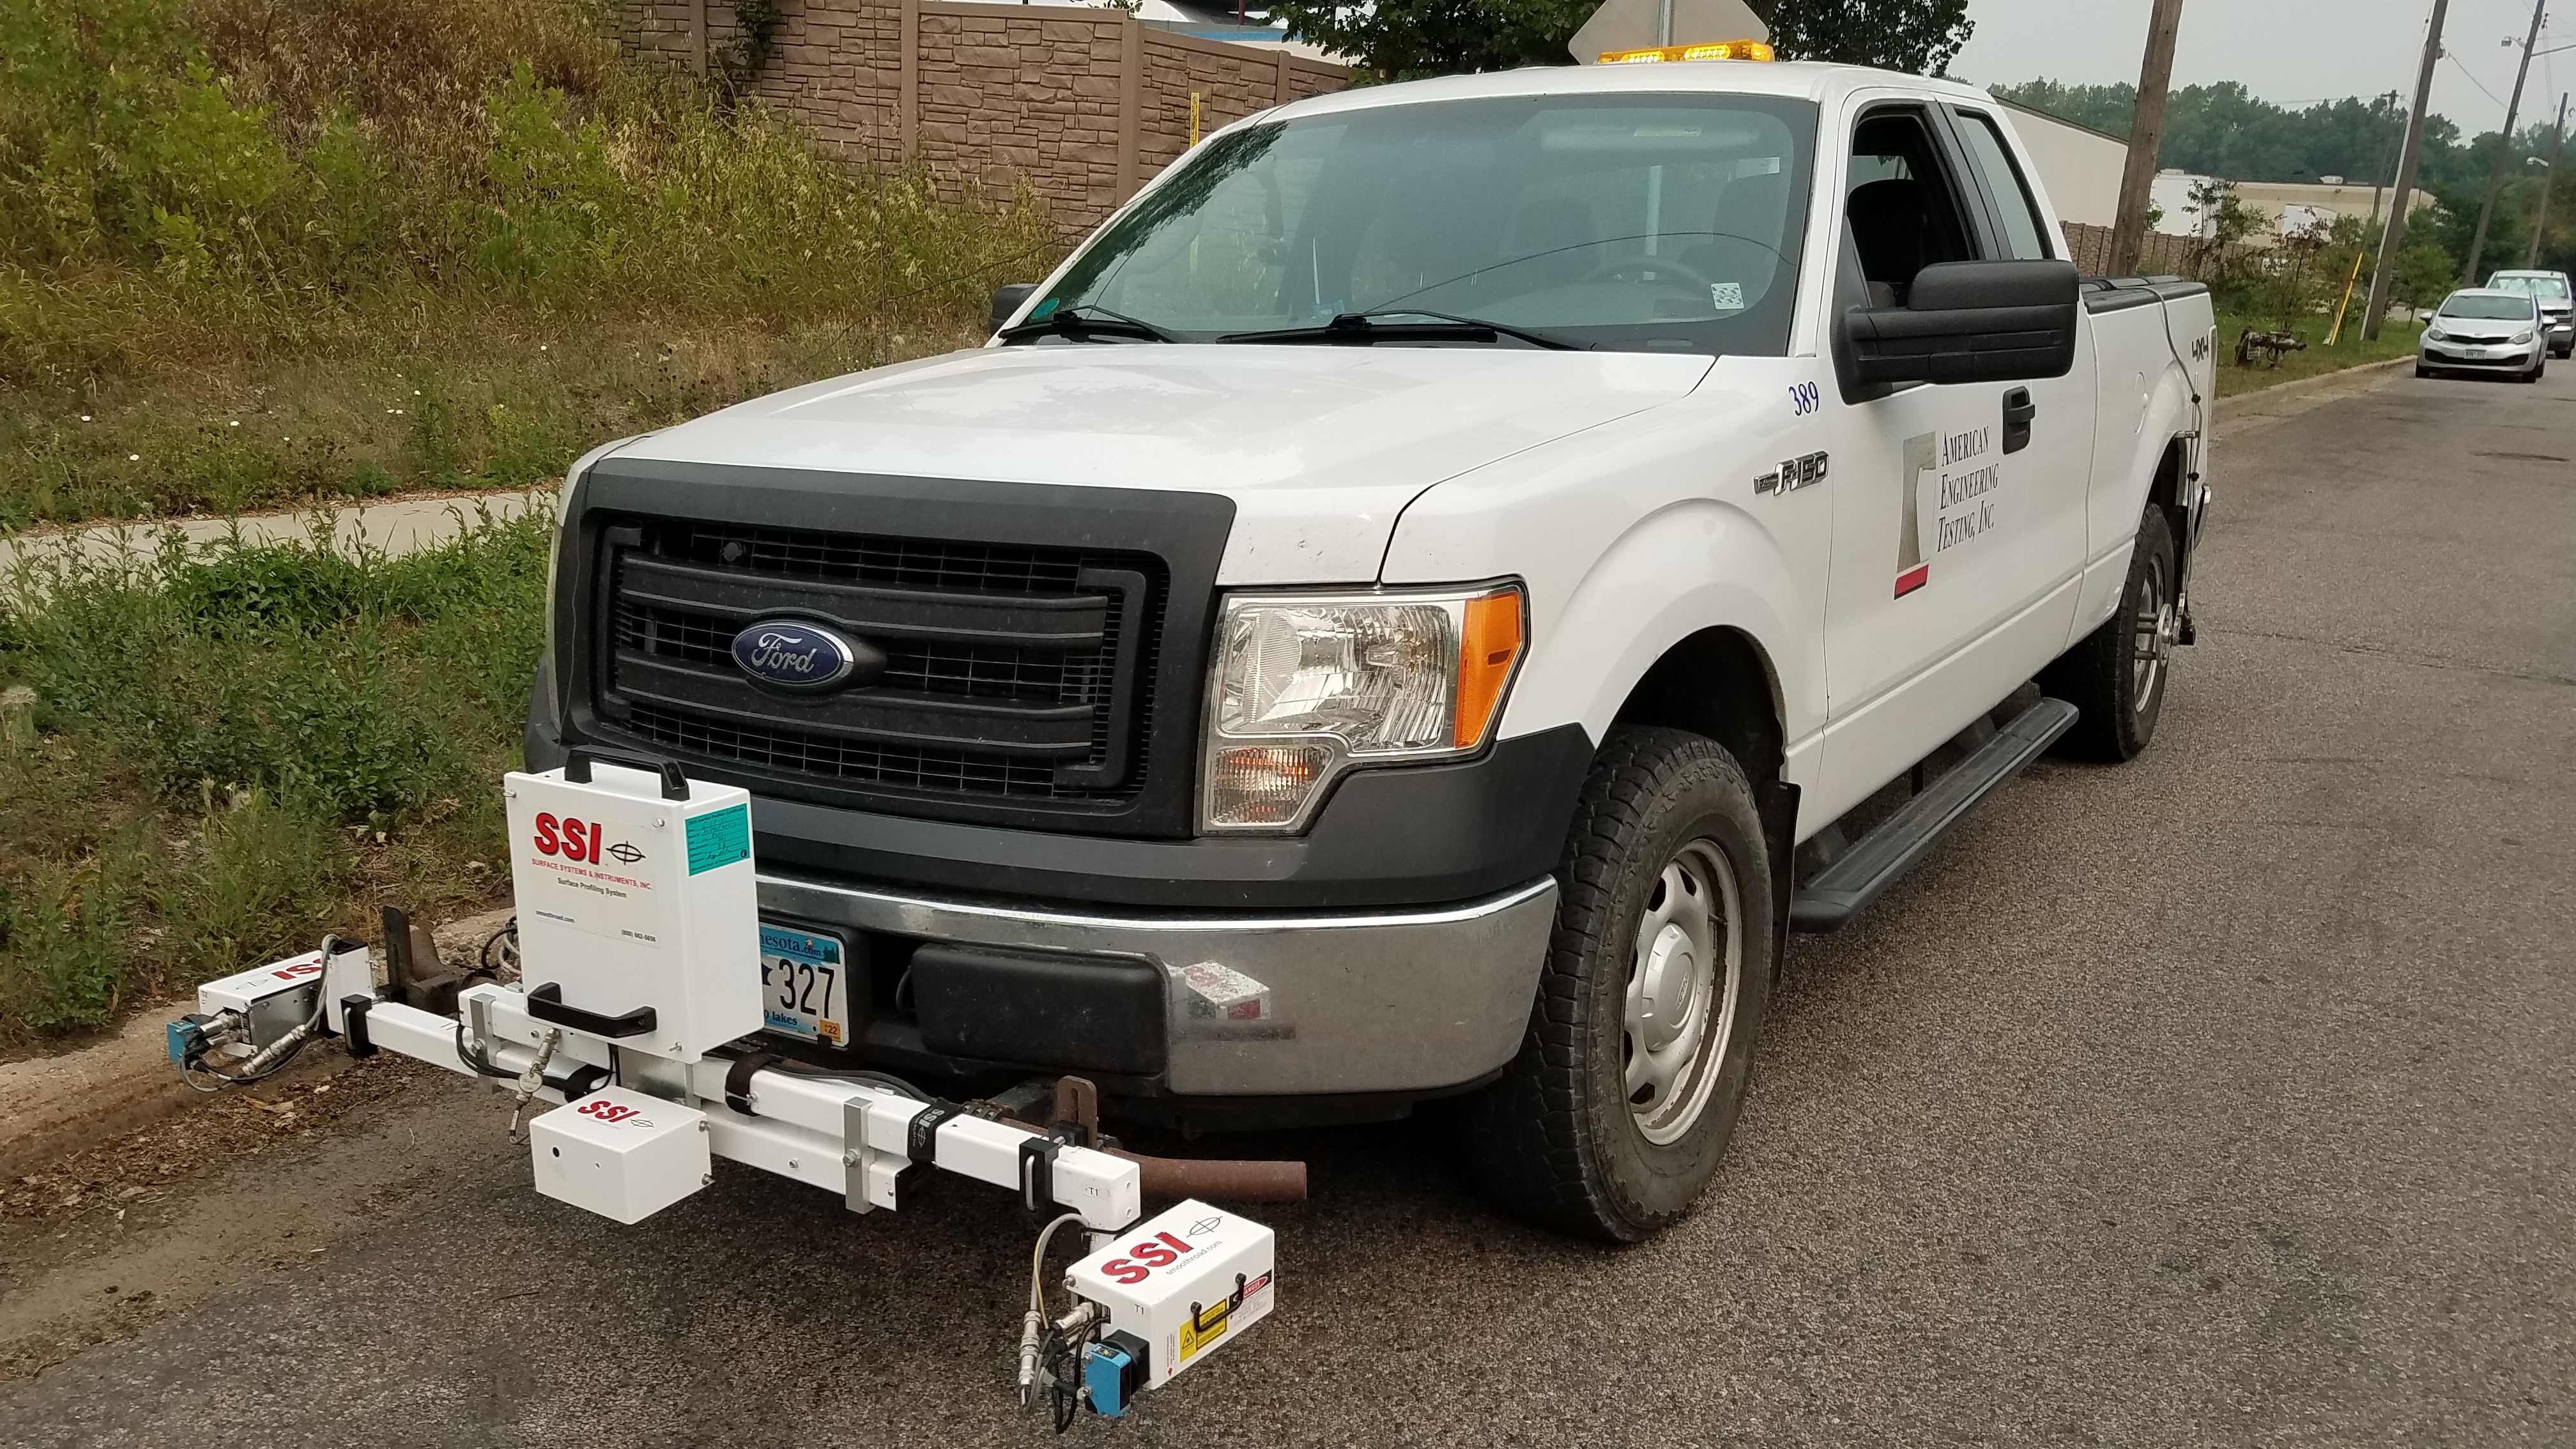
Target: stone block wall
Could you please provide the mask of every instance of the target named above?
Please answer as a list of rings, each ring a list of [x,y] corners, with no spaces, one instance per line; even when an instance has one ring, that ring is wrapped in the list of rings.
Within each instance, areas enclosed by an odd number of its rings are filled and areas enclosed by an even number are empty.
[[[1343,87],[1348,71],[1269,48],[1237,45],[1155,30],[1113,10],[1077,6],[979,3],[975,0],[785,0],[771,56],[753,88],[754,97],[795,120],[828,150],[855,165],[924,161],[952,196],[1029,186],[1048,203],[1059,226],[1070,235],[1088,230],[1190,146],[1192,92],[1198,95],[1201,134],[1283,101]],[[735,31],[727,0],[630,0],[620,36],[627,48],[701,73]]]

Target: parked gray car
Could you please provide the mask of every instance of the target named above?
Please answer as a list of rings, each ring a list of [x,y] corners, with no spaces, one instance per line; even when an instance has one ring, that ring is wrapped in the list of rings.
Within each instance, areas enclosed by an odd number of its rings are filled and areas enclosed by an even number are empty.
[[[2522,292],[2534,298],[2547,325],[2547,334],[2552,356],[2565,359],[2576,353],[2576,289],[2567,273],[2554,271],[2506,270],[2493,273],[2486,284],[2489,289]]]

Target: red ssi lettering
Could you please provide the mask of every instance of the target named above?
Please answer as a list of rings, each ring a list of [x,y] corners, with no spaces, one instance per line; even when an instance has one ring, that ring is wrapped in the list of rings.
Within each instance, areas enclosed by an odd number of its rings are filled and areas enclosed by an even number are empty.
[[[580,1105],[576,1110],[579,1114],[593,1117],[605,1123],[619,1123],[635,1116],[639,1108],[594,1099]]]
[[[551,856],[559,854],[570,861],[596,863],[600,858],[604,827],[574,818],[559,819],[550,813],[540,813],[536,818],[533,844],[540,853]]]
[[[1112,1259],[1102,1264],[1101,1270],[1105,1275],[1122,1284],[1131,1286],[1146,1281],[1155,1267],[1169,1267],[1183,1254],[1193,1251],[1191,1246],[1166,1231],[1126,1249],[1127,1257]]]

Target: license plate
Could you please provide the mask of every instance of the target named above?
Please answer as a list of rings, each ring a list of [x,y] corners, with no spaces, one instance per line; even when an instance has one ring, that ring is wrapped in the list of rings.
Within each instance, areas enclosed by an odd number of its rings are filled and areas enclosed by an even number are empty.
[[[760,930],[765,1028],[839,1047],[850,1046],[850,963],[846,941],[835,934],[764,924]]]
[[[2466,355],[2471,358],[2482,358],[2489,355],[2489,349],[2478,347],[2471,347],[2466,350]]]

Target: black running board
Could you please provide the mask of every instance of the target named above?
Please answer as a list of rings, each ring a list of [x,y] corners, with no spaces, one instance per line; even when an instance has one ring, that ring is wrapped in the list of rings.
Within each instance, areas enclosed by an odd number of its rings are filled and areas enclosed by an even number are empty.
[[[1821,933],[1839,930],[1905,872],[1942,835],[1983,798],[2023,768],[2077,721],[2077,707],[2060,700],[2044,698],[2003,727],[1992,739],[1912,799],[1795,893],[1789,925],[1798,932]]]

